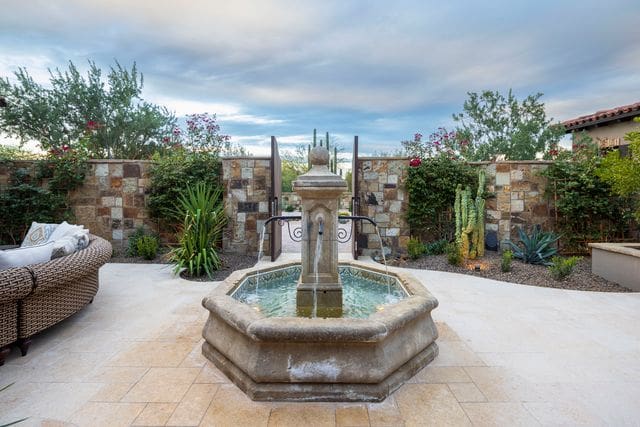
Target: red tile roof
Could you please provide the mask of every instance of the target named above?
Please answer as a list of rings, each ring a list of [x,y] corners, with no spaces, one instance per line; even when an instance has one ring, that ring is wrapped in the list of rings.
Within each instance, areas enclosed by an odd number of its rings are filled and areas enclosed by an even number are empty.
[[[623,118],[629,117],[640,116],[640,102],[636,102],[636,103],[618,107],[611,109],[599,111],[592,114],[579,117],[565,121],[562,123],[567,130],[575,130],[591,126],[597,124],[601,124]]]

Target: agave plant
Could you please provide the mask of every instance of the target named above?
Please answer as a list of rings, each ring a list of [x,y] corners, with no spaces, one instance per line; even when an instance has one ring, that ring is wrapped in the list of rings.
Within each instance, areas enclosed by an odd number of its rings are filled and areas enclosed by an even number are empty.
[[[184,194],[180,194],[176,207],[176,213],[184,220],[179,232],[179,245],[170,253],[170,258],[174,265],[174,273],[179,273],[182,269],[186,269],[186,274],[193,277],[206,275],[211,276],[213,272],[221,267],[221,261],[217,251],[217,246],[221,240],[223,230],[227,222],[227,218],[224,213],[220,188],[215,188],[205,182],[200,182],[192,186],[188,186]]]
[[[520,259],[526,263],[533,264],[550,265],[549,258],[557,254],[557,249],[554,245],[560,236],[552,232],[543,232],[538,225],[533,228],[531,235],[527,235],[522,228],[518,228],[520,242],[516,244],[509,240],[506,243],[511,247],[514,257]]]

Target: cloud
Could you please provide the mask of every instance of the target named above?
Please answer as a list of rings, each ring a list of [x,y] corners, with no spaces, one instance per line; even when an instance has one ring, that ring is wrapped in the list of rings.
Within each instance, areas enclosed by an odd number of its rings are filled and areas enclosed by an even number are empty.
[[[93,58],[103,69],[118,59],[125,67],[136,61],[145,78],[144,97],[173,109],[178,116],[196,112],[216,113],[223,130],[258,150],[264,149],[252,136],[278,135],[282,145],[289,145],[286,138],[311,134],[313,127],[324,127],[342,137],[344,146],[351,146],[352,135],[358,134],[368,151],[392,151],[416,130],[426,134],[439,126],[451,126],[451,113],[460,112],[468,91],[513,89],[519,97],[543,91],[549,114],[559,120],[639,100],[640,36],[640,3],[631,0],[583,1],[578,8],[575,2],[536,1],[446,2],[431,0],[399,0],[395,2],[314,2],[275,0],[251,1],[193,0],[181,3],[176,1],[74,0],[33,0],[7,5],[0,17],[0,74],[6,75],[18,65],[25,65],[38,81],[47,77],[46,67],[64,67],[69,59],[80,65]]]

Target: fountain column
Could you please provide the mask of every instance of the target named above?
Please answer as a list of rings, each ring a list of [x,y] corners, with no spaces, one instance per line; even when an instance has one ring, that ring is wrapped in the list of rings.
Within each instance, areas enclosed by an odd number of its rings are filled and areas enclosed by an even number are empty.
[[[297,307],[299,315],[308,316],[315,313],[317,317],[340,317],[342,313],[342,286],[338,272],[338,243],[337,238],[339,201],[342,194],[347,188],[346,182],[328,169],[330,153],[323,147],[315,147],[310,151],[309,159],[312,166],[309,172],[300,176],[293,183],[293,190],[301,197],[303,234],[302,243],[302,271],[297,288]]]

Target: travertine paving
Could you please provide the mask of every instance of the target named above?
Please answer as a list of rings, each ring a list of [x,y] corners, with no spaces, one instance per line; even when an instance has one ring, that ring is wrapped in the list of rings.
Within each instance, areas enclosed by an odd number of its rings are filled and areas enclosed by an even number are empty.
[[[23,358],[15,350],[0,371],[0,385],[16,382],[0,395],[0,424],[28,416],[24,425],[65,426],[171,425],[296,426],[497,425],[636,425],[640,419],[640,294],[600,294],[513,285],[441,272],[413,271],[440,301],[440,307],[433,312],[440,332],[440,356],[382,404],[305,404],[252,402],[200,355],[200,333],[206,314],[199,302],[217,283],[193,283],[174,278],[168,268],[158,265],[107,264],[101,271],[101,288],[93,304],[66,321],[36,337],[28,356]]]

